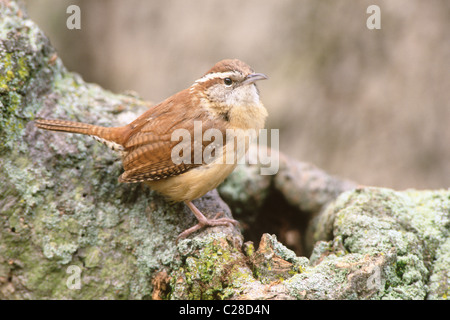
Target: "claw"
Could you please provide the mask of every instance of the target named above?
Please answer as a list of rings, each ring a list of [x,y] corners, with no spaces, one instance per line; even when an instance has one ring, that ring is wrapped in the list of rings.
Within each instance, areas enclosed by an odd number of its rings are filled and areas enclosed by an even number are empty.
[[[222,216],[223,212],[218,212],[213,219],[209,219],[204,216],[199,210],[199,209],[194,206],[192,202],[186,200],[185,204],[189,207],[196,217],[199,222],[194,226],[187,229],[178,235],[177,242],[181,239],[185,238],[194,232],[199,230],[205,227],[222,226],[230,226],[237,225],[240,223],[234,219],[226,218],[222,218],[218,219],[218,217]]]

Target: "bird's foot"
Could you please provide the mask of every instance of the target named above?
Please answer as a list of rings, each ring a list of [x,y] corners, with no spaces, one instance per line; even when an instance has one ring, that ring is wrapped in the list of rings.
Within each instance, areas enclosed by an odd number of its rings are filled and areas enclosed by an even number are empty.
[[[238,225],[240,223],[234,219],[226,218],[219,218],[223,213],[221,212],[217,213],[213,219],[209,219],[204,216],[191,202],[186,202],[186,203],[198,220],[198,224],[185,230],[177,236],[177,241],[181,239],[185,238],[191,234],[205,227],[226,226]]]

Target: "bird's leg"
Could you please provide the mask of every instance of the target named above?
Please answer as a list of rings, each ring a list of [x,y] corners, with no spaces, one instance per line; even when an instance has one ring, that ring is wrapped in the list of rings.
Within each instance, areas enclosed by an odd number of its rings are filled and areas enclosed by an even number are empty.
[[[185,230],[178,236],[177,240],[188,237],[192,233],[204,227],[215,226],[223,226],[236,225],[239,223],[236,220],[227,218],[217,218],[223,213],[218,213],[213,219],[209,219],[203,215],[197,207],[190,201],[185,201],[185,203],[193,213],[198,220],[198,224],[192,227]]]

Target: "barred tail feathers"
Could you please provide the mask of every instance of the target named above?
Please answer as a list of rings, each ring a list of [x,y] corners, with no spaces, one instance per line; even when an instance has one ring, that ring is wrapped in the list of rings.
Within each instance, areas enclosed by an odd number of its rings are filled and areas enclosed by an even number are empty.
[[[123,135],[125,127],[105,127],[83,123],[64,120],[42,119],[35,120],[35,124],[38,128],[53,131],[82,134],[91,136],[95,139],[103,143],[109,147],[114,150],[119,150],[123,149],[124,135]]]

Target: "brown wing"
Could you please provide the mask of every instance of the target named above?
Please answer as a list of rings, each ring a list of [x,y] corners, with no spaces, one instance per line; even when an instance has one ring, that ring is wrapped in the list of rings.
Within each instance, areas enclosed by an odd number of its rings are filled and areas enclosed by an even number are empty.
[[[177,105],[176,101],[187,101],[184,96],[189,93],[187,89],[150,109],[132,123],[130,124],[133,129],[128,139],[124,144],[124,151],[123,166],[125,171],[118,180],[121,182],[139,182],[151,180],[158,180],[183,173],[191,169],[201,165],[201,163],[194,163],[194,121],[201,121],[202,129],[202,135],[208,128],[215,128],[220,129],[225,139],[225,130],[227,126],[227,121],[220,119],[213,120],[207,112],[198,107],[194,107],[190,105]],[[177,164],[172,161],[172,150],[180,141],[171,141],[172,134],[175,130],[181,128],[186,129],[190,133],[191,141],[183,141],[190,143],[190,163],[183,163]],[[202,141],[202,155],[204,150],[211,142],[209,141]]]

